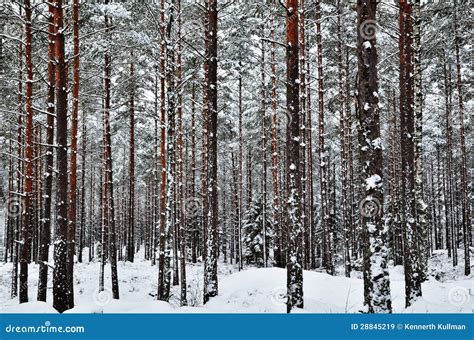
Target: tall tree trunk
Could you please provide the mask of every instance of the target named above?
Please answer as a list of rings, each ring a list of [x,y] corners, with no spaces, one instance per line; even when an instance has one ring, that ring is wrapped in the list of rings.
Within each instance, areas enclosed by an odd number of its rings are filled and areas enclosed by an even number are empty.
[[[261,66],[260,64],[261,72],[261,111],[262,116],[261,127],[261,137],[262,159],[262,176],[261,181],[262,203],[262,214],[263,226],[262,230],[263,236],[262,244],[263,248],[263,266],[267,268],[267,225],[266,221],[267,205],[267,133],[266,100],[266,92],[265,88],[266,84],[265,63],[265,43],[262,39],[261,44]],[[263,38],[265,35],[265,27],[262,23],[261,32]]]
[[[380,128],[377,65],[376,34],[364,34],[363,25],[374,24],[376,16],[376,2],[368,0],[358,0],[358,42],[357,46],[358,56],[358,102],[360,154],[364,179],[361,183],[364,195],[360,205],[360,211],[365,243],[364,248],[364,303],[369,313],[392,313],[389,274],[388,272],[387,263],[386,229],[383,214],[383,202],[384,197],[382,176],[383,172],[382,153],[382,146],[380,136]]]
[[[177,56],[176,60],[177,66],[178,98],[177,117],[178,115],[178,137],[177,141],[178,145],[178,186],[179,214],[179,240],[178,245],[180,256],[180,302],[182,306],[187,306],[187,301],[186,267],[186,243],[187,241],[186,236],[187,234],[185,208],[185,195],[183,181],[184,181],[183,162],[183,98],[182,93],[183,83],[182,74],[183,70],[182,65],[182,31],[182,17],[181,0],[177,0],[176,8],[177,14]]]
[[[208,85],[207,89],[208,93],[209,109],[208,123],[209,127],[209,170],[209,177],[208,190],[210,193],[209,201],[210,211],[210,225],[208,230],[207,245],[207,254],[204,266],[204,303],[208,302],[211,297],[217,296],[218,292],[217,262],[218,256],[218,231],[219,227],[218,204],[217,160],[217,62],[217,0],[209,0],[208,14],[209,36],[208,43],[209,47],[208,56]]]
[[[160,107],[161,125],[160,138],[161,136],[160,147],[161,179],[160,198],[160,225],[159,248],[158,288],[158,292],[157,296],[158,300],[162,300],[166,301],[168,299],[165,282],[165,277],[167,274],[165,264],[165,239],[166,217],[166,206],[167,180],[166,163],[167,159],[165,151],[166,143],[166,80],[165,76],[166,58],[166,46],[165,39],[161,39],[160,52],[160,99],[161,103]],[[160,5],[160,30],[162,35],[165,36],[165,0],[161,0]]]
[[[69,291],[69,308],[74,308],[74,287],[73,274],[74,262],[75,246],[77,207],[76,199],[77,191],[77,143],[78,121],[79,97],[79,83],[80,79],[79,72],[79,26],[78,22],[79,18],[79,4],[78,0],[74,0],[73,9],[73,32],[74,36],[73,41],[73,50],[74,54],[73,61],[73,102],[71,120],[71,144],[69,190],[68,215],[67,257],[68,257],[67,264],[68,270],[67,283]]]
[[[445,184],[445,201],[446,207],[445,211],[446,225],[446,246],[448,250],[448,257],[452,258],[453,267],[457,265],[456,252],[456,248],[453,246],[454,242],[454,229],[455,227],[453,217],[454,213],[453,192],[453,157],[452,134],[452,96],[451,65],[446,65],[447,62],[445,57],[444,67],[445,89],[445,111],[446,109],[445,120],[446,146],[445,155],[445,174],[444,178]]]
[[[314,220],[315,222],[314,213],[314,199],[313,176],[313,156],[312,117],[312,112],[311,89],[310,58],[307,58],[306,74],[307,78],[307,98],[306,131],[307,135],[306,137],[307,167],[306,171],[307,181],[307,198],[308,220],[307,222],[309,226],[309,262],[309,266],[311,269],[315,268],[315,235]],[[309,56],[309,47],[307,43],[306,48],[306,52]]]
[[[53,59],[55,55],[55,30],[53,14],[54,9],[50,4],[49,8],[48,43],[48,87],[47,110],[48,114],[47,119],[46,142],[47,146],[46,157],[46,172],[44,182],[44,214],[41,229],[39,255],[39,269],[38,288],[37,301],[46,301],[47,292],[48,270],[49,249],[51,234],[51,208],[52,196],[53,166],[54,158],[53,154],[54,132],[54,123],[55,107],[54,103],[55,97],[55,68]]]
[[[306,57],[305,28],[305,0],[300,0],[300,6],[298,18],[299,40],[299,99],[300,121],[300,176],[299,180],[301,193],[300,200],[301,222],[303,230],[303,234],[301,239],[303,260],[302,261],[304,269],[308,269],[309,249],[309,240],[307,220],[307,206],[306,201],[307,197],[306,186],[307,181],[306,176],[306,129],[305,125],[306,109]]]
[[[343,64],[343,58],[344,54],[343,49],[343,36],[341,20],[342,14],[342,6],[339,0],[337,2],[337,38],[338,42],[337,46],[338,74],[339,100],[339,131],[341,155],[341,175],[341,218],[343,234],[343,253],[345,273],[346,277],[350,277],[351,267],[349,244],[349,221],[348,216],[349,212],[348,205],[348,192],[347,188],[348,184],[347,169],[347,140],[348,136],[346,136],[347,130],[345,124],[348,122],[345,116],[347,113],[346,104],[347,104],[345,85],[346,79],[345,68]]]
[[[117,267],[116,229],[115,212],[114,203],[113,172],[110,125],[111,89],[111,60],[110,51],[107,49],[104,56],[104,90],[105,94],[104,103],[104,131],[105,153],[105,177],[107,205],[106,207],[108,215],[108,227],[109,259],[111,268],[112,294],[114,299],[119,299],[119,291]],[[112,20],[106,13],[105,18],[106,33],[109,34],[112,26]],[[110,0],[106,0],[107,5]]]
[[[3,260],[5,263],[8,262],[8,258],[9,252],[11,257],[13,257],[13,234],[14,216],[7,207],[5,219],[4,238],[4,253]],[[17,204],[13,199],[14,190],[13,183],[13,139],[13,132],[11,129],[10,132],[8,146],[8,193],[6,199],[7,204],[10,205]]]
[[[80,231],[79,236],[78,257],[78,261],[80,264],[83,260],[83,253],[85,237],[86,232],[85,229],[86,212],[85,203],[85,197],[86,191],[85,186],[86,166],[87,144],[87,138],[86,115],[83,111],[82,118],[82,135],[81,158],[82,163],[81,168],[81,182],[80,189],[81,193],[80,195],[81,199],[80,204]],[[93,195],[92,190],[90,195]]]
[[[191,107],[191,177],[190,192],[191,196],[188,203],[193,204],[193,208],[192,213],[190,217],[190,221],[192,234],[192,249],[191,251],[192,263],[197,263],[198,252],[199,234],[199,223],[197,219],[197,211],[195,211],[198,200],[196,196],[196,128],[196,92],[194,80],[192,84]],[[188,212],[191,212],[190,209],[186,208]]]
[[[287,169],[288,205],[289,245],[287,269],[287,313],[291,312],[293,308],[303,308],[303,271],[301,239],[303,231],[302,232],[300,205],[299,197],[300,193],[300,169],[299,154],[300,148],[299,89],[299,47],[298,22],[297,18],[298,14],[298,0],[287,0],[286,5],[287,10],[286,17],[286,51],[287,73],[287,83],[286,94],[288,119],[286,149],[287,147]]]
[[[166,160],[165,153],[165,121],[166,117],[165,104],[165,80],[164,76],[165,58],[165,43],[163,38],[160,47],[160,67],[155,67],[155,84],[154,88],[155,98],[154,104],[155,110],[154,128],[155,132],[154,141],[154,168],[152,186],[153,189],[151,194],[152,198],[151,206],[153,207],[152,212],[152,221],[153,225],[150,233],[151,245],[151,264],[156,265],[156,252],[157,248],[156,237],[157,231],[161,226],[163,216],[161,212],[166,203],[165,201],[166,185],[165,187],[166,173],[163,171]],[[161,15],[160,13],[160,30],[163,29],[164,21],[164,7]],[[158,99],[158,83],[160,83],[160,96]],[[158,100],[160,100],[160,112],[158,115]],[[160,120],[160,131],[158,131],[158,120]],[[161,178],[161,187],[159,184],[159,178]],[[161,154],[158,157],[158,148]],[[157,81],[160,75],[160,82]],[[161,175],[158,173],[161,169]],[[165,6],[163,4],[159,6]],[[160,144],[158,144],[160,138]]]
[[[202,92],[203,96],[202,113],[202,148],[201,165],[202,169],[201,174],[202,215],[202,259],[205,264],[207,256],[208,238],[209,212],[209,93],[208,89],[209,85],[209,42],[210,38],[209,33],[209,0],[205,0],[204,3],[203,13],[204,45],[204,52],[205,50],[203,65],[204,76]]]
[[[68,221],[67,215],[68,209],[68,168],[67,145],[68,141],[67,124],[67,107],[68,103],[67,92],[67,66],[65,58],[65,37],[63,29],[63,7],[62,0],[54,0],[53,5],[54,9],[53,14],[56,31],[55,48],[56,74],[56,133],[57,155],[56,200],[56,218],[57,230],[54,253],[53,292],[53,307],[61,313],[70,308],[69,288],[68,283],[67,253]]]
[[[271,47],[271,82],[272,86],[271,93],[272,121],[272,141],[271,145],[272,155],[272,170],[273,204],[273,220],[272,224],[275,235],[274,248],[274,260],[277,267],[284,267],[282,255],[282,246],[281,242],[282,238],[280,222],[279,181],[278,175],[279,167],[278,131],[278,127],[277,110],[278,106],[276,69],[277,63],[276,64],[275,42],[275,18],[274,20],[275,13],[272,13],[270,27],[271,30],[270,35],[272,40]]]
[[[174,175],[173,171],[174,165],[174,140],[175,120],[174,113],[176,102],[175,93],[174,70],[174,53],[171,49],[172,30],[174,18],[174,0],[170,5],[168,23],[165,28],[164,5],[162,1],[161,14],[161,26],[166,37],[167,44],[162,49],[162,53],[166,59],[162,61],[162,76],[166,81],[166,93],[167,113],[162,106],[162,120],[166,120],[167,131],[162,131],[162,173],[166,174],[162,176],[162,181],[161,198],[161,210],[159,266],[158,289],[158,300],[168,301],[170,296],[172,234],[174,222],[174,212],[172,200],[174,196]],[[164,155],[165,151],[165,140],[166,142],[166,155]],[[165,86],[164,81],[161,86]],[[162,122],[163,126],[166,125]]]
[[[415,301],[417,297],[422,295],[419,273],[420,256],[418,224],[416,222],[416,203],[414,195],[415,189],[415,174],[414,170],[415,162],[414,153],[415,149],[414,140],[415,133],[414,122],[413,51],[413,17],[412,4],[405,0],[400,0],[400,104],[401,126],[402,164],[403,191],[404,205],[403,210],[405,215],[403,223],[404,245],[404,256],[406,307],[408,307]]]
[[[23,40],[21,37],[18,47],[18,84],[17,105],[18,109],[17,126],[17,151],[16,188],[18,193],[22,193],[22,173],[23,161],[22,157],[23,153],[23,80]],[[11,280],[11,299],[17,297],[18,293],[18,270],[19,250],[20,232],[22,220],[21,215],[15,217],[16,218],[13,235],[13,250],[12,263],[13,261]],[[23,211],[23,207],[22,197],[20,196],[15,202],[15,208],[18,212]],[[21,7],[18,14],[21,16]]]
[[[467,155],[465,137],[464,109],[463,98],[461,67],[459,48],[460,42],[460,38],[458,30],[457,1],[454,0],[454,14],[453,18],[454,28],[454,39],[456,59],[457,81],[458,100],[459,110],[460,137],[461,165],[461,198],[463,238],[464,248],[464,272],[467,277],[471,272],[470,255],[471,233],[471,226],[472,226],[470,214],[471,204],[469,197],[467,171]]]
[[[423,163],[422,140],[422,128],[423,124],[422,107],[423,102],[422,87],[421,48],[421,8],[420,0],[413,1],[413,52],[414,102],[414,127],[415,131],[414,140],[415,151],[414,149],[415,185],[415,192],[416,220],[418,235],[420,255],[420,260],[418,270],[419,280],[425,280],[429,254],[428,239],[428,235],[427,206],[423,198]]]
[[[243,102],[242,63],[242,58],[239,52],[239,73],[238,86],[239,90],[238,109],[239,116],[238,129],[239,139],[238,172],[238,205],[237,216],[238,220],[237,231],[237,244],[238,248],[237,257],[239,265],[239,271],[243,269],[242,238],[242,229],[243,207],[243,106]],[[251,182],[251,176],[247,179]]]
[[[134,233],[135,235],[135,84],[134,57],[132,52],[131,56],[130,71],[130,97],[129,101],[130,123],[130,128],[129,161],[129,199],[128,212],[127,235],[126,245],[127,253],[127,261],[134,262],[135,246]]]
[[[20,284],[19,299],[20,303],[28,302],[28,265],[30,261],[33,226],[33,216],[34,212],[33,201],[33,110],[33,75],[32,52],[32,9],[30,0],[24,0],[25,18],[25,26],[26,44],[25,51],[26,73],[27,77],[26,86],[26,110],[25,133],[25,139],[24,178],[23,221],[21,231],[20,263],[19,286]]]
[[[106,150],[105,127],[105,115],[103,118],[103,128],[104,132],[103,135],[102,160],[102,164],[99,177],[100,179],[100,188],[101,188],[99,197],[101,210],[101,214],[100,255],[99,287],[99,291],[103,291],[105,287],[104,288],[105,272],[105,264],[107,257],[107,251],[108,229],[109,227],[108,222],[107,195],[106,172]]]
[[[324,93],[322,52],[321,15],[321,9],[320,0],[316,0],[315,5],[316,33],[317,56],[318,76],[319,129],[319,160],[320,178],[321,220],[323,243],[323,265],[328,273],[333,274],[334,270],[331,254],[332,254],[331,245],[331,227],[329,219],[328,194],[328,187],[327,152],[325,144],[325,129],[324,106]]]

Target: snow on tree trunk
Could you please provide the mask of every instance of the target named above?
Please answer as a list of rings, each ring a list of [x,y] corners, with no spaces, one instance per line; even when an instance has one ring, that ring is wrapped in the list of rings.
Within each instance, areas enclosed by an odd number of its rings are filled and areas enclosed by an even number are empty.
[[[112,61],[109,49],[106,49],[104,57],[104,92],[105,96],[104,101],[104,109],[103,113],[104,119],[104,133],[105,165],[105,176],[104,180],[106,189],[106,207],[108,219],[108,251],[111,268],[112,294],[114,299],[119,299],[119,291],[117,265],[117,258],[115,209],[113,178],[112,145],[111,141],[110,120],[111,96],[111,67]],[[112,19],[107,15],[105,15],[106,32],[109,34],[112,26]],[[102,251],[104,251],[105,245],[103,245]],[[106,4],[108,4],[108,0],[106,0]]]
[[[49,248],[51,240],[51,218],[52,196],[52,188],[54,165],[53,147],[54,139],[54,120],[55,108],[54,104],[55,96],[55,68],[53,59],[55,54],[55,47],[54,42],[55,38],[54,9],[52,5],[49,5],[48,44],[48,86],[47,109],[48,114],[46,132],[46,144],[48,145],[46,151],[46,172],[44,182],[43,222],[41,228],[39,255],[38,254],[40,264],[39,267],[38,290],[37,301],[46,301],[47,293],[48,271]]]
[[[72,94],[73,98],[71,120],[71,142],[69,183],[68,204],[68,224],[67,247],[67,273],[67,281],[69,292],[69,308],[74,308],[74,285],[73,274],[74,266],[75,244],[76,233],[77,205],[76,199],[77,193],[77,144],[78,122],[79,98],[79,80],[80,82],[79,68],[79,1],[75,0],[73,6],[73,51],[74,55],[73,60],[73,87]]]
[[[299,47],[298,20],[294,19],[298,16],[298,0],[287,0],[286,5],[286,46],[287,80],[286,96],[287,104],[287,112],[289,123],[287,126],[287,174],[288,198],[287,205],[289,237],[289,243],[287,269],[287,312],[289,313],[295,308],[303,308],[303,278],[302,247],[301,242],[302,232],[300,205],[300,175],[299,170],[300,164],[299,160],[300,142],[299,97],[299,58]]]
[[[319,127],[319,163],[321,219],[322,239],[323,265],[328,273],[333,274],[334,270],[332,255],[332,245],[331,238],[332,228],[329,217],[329,213],[328,180],[328,172],[327,151],[325,143],[324,93],[324,83],[322,51],[321,11],[321,7],[320,0],[316,0],[315,5],[316,35],[317,55],[318,77],[318,95]]]
[[[400,35],[399,39],[400,53],[400,104],[401,126],[402,166],[402,184],[403,210],[404,214],[403,223],[404,245],[405,290],[406,298],[406,307],[410,306],[422,293],[419,271],[420,261],[420,244],[418,226],[416,219],[415,182],[415,154],[414,136],[415,137],[414,117],[413,56],[413,17],[412,4],[405,0],[400,0]]]
[[[426,277],[426,269],[428,265],[429,250],[428,235],[427,206],[423,198],[423,164],[422,141],[422,125],[423,121],[422,110],[423,99],[422,90],[421,45],[421,9],[420,0],[415,0],[413,4],[413,62],[414,84],[414,105],[415,133],[414,140],[415,148],[414,152],[415,164],[415,190],[416,220],[417,226],[420,251],[420,264],[418,270],[419,279],[423,281]]]
[[[217,116],[218,112],[217,103],[217,20],[217,0],[209,0],[208,9],[208,43],[209,47],[208,54],[208,88],[207,86],[209,106],[208,110],[209,140],[209,157],[208,161],[209,181],[208,185],[209,197],[209,222],[208,235],[206,240],[207,244],[207,254],[204,266],[204,304],[212,297],[217,296],[218,292],[217,262],[218,256],[218,199],[217,164]]]
[[[360,204],[360,212],[363,231],[364,249],[364,303],[369,313],[392,313],[389,274],[387,267],[388,248],[386,244],[387,227],[384,221],[383,210],[384,196],[382,182],[383,165],[382,160],[382,144],[380,136],[380,125],[377,68],[377,61],[376,38],[375,30],[368,31],[364,28],[368,25],[375,25],[376,13],[376,3],[369,0],[360,0],[357,9],[358,17],[358,42],[357,46],[358,60],[358,93],[357,98],[359,125],[359,144],[360,160],[362,164],[362,190],[364,194]]]
[[[65,37],[63,31],[63,5],[61,0],[55,0],[53,3],[54,9],[53,13],[56,30],[55,49],[56,71],[56,130],[57,158],[56,197],[57,205],[56,227],[57,232],[56,236],[54,252],[53,293],[53,307],[61,313],[69,308],[69,293],[67,277],[67,243],[68,221],[67,217],[68,205],[68,175],[67,171],[68,167],[67,148],[67,120],[67,65],[65,59]]]
[[[20,259],[19,288],[19,299],[20,303],[28,302],[28,266],[31,256],[31,247],[33,228],[34,205],[33,200],[33,111],[33,74],[32,51],[32,9],[30,0],[24,0],[25,18],[25,26],[26,44],[25,51],[26,73],[27,77],[26,86],[26,108],[24,165],[23,174],[24,178],[23,203],[24,211],[21,232]]]
[[[126,251],[127,261],[134,262],[135,246],[135,240],[134,236],[135,232],[135,76],[133,51],[131,57],[132,60],[130,64],[130,97],[129,101],[130,123],[129,162],[129,194],[128,215],[126,247]]]
[[[461,70],[459,47],[461,38],[460,38],[458,30],[457,1],[454,0],[454,11],[453,15],[455,52],[456,56],[457,84],[459,114],[460,134],[461,168],[461,197],[462,220],[463,231],[464,253],[464,260],[465,275],[467,276],[471,274],[470,263],[471,226],[471,202],[469,198],[469,193],[467,169],[467,156],[465,136],[464,109]]]

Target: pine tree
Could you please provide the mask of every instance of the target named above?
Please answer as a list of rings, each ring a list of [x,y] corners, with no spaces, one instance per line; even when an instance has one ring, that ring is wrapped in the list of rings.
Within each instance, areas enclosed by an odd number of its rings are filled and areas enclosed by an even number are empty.
[[[414,128],[413,67],[413,5],[406,0],[400,1],[400,35],[399,39],[400,51],[400,100],[402,161],[402,174],[403,178],[402,195],[404,202],[403,210],[405,215],[403,220],[404,252],[404,260],[406,291],[406,307],[410,306],[417,297],[421,295],[421,285],[419,271],[420,261],[419,234],[418,230],[419,226],[416,222],[416,204],[414,194],[415,190],[414,153],[415,149],[414,140],[415,133]]]
[[[131,58],[132,60],[130,64],[130,97],[129,101],[130,123],[129,161],[129,193],[128,216],[128,220],[126,233],[127,237],[126,243],[127,249],[127,261],[134,262],[135,246],[135,241],[134,237],[135,231],[135,77],[135,68],[133,59],[134,57],[132,51]]]
[[[39,255],[40,264],[39,269],[38,290],[37,301],[46,301],[48,276],[48,268],[49,248],[51,236],[51,215],[52,201],[53,165],[54,160],[53,151],[54,136],[55,94],[55,68],[53,59],[55,55],[55,47],[54,43],[55,39],[54,10],[53,6],[49,4],[48,45],[48,86],[47,109],[48,115],[47,119],[46,142],[47,146],[46,153],[46,172],[44,182],[43,222],[41,228]]]
[[[67,94],[67,66],[65,58],[65,35],[63,29],[63,7],[62,0],[55,0],[53,3],[53,15],[56,34],[54,45],[55,45],[56,75],[55,87],[56,91],[56,139],[57,147],[56,152],[57,164],[56,187],[56,225],[57,231],[54,252],[53,293],[53,307],[61,313],[69,308],[70,304],[68,280],[67,254],[68,220],[67,216],[68,208],[68,171],[67,143],[68,145],[67,110],[68,101]]]
[[[119,291],[117,267],[116,229],[114,192],[113,179],[112,148],[110,122],[111,94],[111,71],[112,61],[110,52],[107,48],[104,55],[104,108],[103,112],[104,134],[103,140],[104,142],[104,177],[105,205],[108,229],[108,233],[107,238],[109,247],[108,252],[111,269],[112,293],[114,299],[119,299]],[[110,30],[112,26],[112,18],[106,13],[105,20],[106,33],[110,34]],[[105,242],[103,242],[101,251],[105,253]],[[105,0],[107,5],[109,0]]]
[[[71,151],[70,166],[68,214],[67,258],[68,274],[67,281],[69,293],[69,308],[74,308],[74,284],[73,275],[76,231],[77,205],[76,199],[77,197],[77,145],[78,123],[79,97],[79,85],[80,80],[79,67],[79,4],[78,0],[75,0],[73,6],[73,46],[74,55],[73,62],[73,91],[72,89],[73,100],[71,120],[72,120],[71,129]]]
[[[243,255],[247,263],[254,264],[263,267],[265,266],[265,259],[268,258],[269,252],[269,245],[272,244],[273,235],[272,228],[272,222],[270,217],[263,212],[266,210],[264,203],[263,197],[259,197],[258,201],[253,201],[245,214],[245,217],[243,221],[242,232]]]
[[[456,61],[458,101],[459,111],[460,136],[461,166],[461,191],[462,201],[461,199],[462,215],[463,238],[464,246],[464,272],[467,277],[471,272],[470,252],[471,236],[471,230],[470,223],[472,223],[470,215],[471,204],[469,198],[467,167],[467,155],[465,137],[464,102],[463,104],[463,85],[461,73],[460,52],[459,53],[460,38],[458,30],[457,1],[454,0],[453,20],[454,28],[454,40]]]
[[[287,65],[287,90],[286,94],[287,106],[287,113],[290,121],[287,127],[287,166],[288,208],[289,242],[287,270],[287,292],[288,296],[287,305],[287,312],[290,313],[293,308],[303,308],[303,276],[302,249],[300,239],[302,236],[302,229],[300,213],[300,204],[299,197],[300,193],[299,156],[300,131],[299,110],[299,87],[298,83],[299,77],[298,65],[299,63],[298,20],[296,19],[298,15],[298,0],[287,0],[286,5],[286,45],[287,53],[286,57]]]
[[[207,86],[209,105],[208,111],[209,137],[209,157],[208,161],[209,167],[209,177],[208,190],[210,193],[209,201],[210,211],[210,223],[208,231],[207,244],[207,255],[205,260],[204,279],[204,304],[212,297],[217,296],[218,292],[217,262],[218,252],[218,225],[219,221],[218,210],[217,156],[217,115],[218,113],[217,102],[217,23],[218,19],[217,14],[217,0],[209,0],[208,15],[209,34],[208,42],[209,46],[208,51],[208,88]]]
[[[383,213],[383,179],[382,146],[380,136],[380,127],[377,68],[376,34],[365,34],[364,25],[373,25],[376,17],[376,3],[368,0],[360,0],[357,8],[358,18],[358,37],[357,41],[358,63],[358,88],[357,101],[358,107],[360,160],[362,164],[362,176],[363,180],[361,184],[364,195],[360,207],[361,218],[363,230],[364,250],[364,303],[369,313],[391,313],[390,281],[387,266],[388,249],[386,243],[386,228]]]

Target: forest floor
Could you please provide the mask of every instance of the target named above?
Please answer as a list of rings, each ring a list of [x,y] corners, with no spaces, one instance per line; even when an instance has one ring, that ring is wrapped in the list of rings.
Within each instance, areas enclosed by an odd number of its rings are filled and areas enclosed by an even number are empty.
[[[286,270],[279,268],[261,268],[247,267],[239,272],[235,265],[219,263],[219,295],[202,307],[203,264],[187,265],[188,307],[179,307],[179,286],[172,287],[172,297],[169,303],[156,301],[155,296],[157,289],[157,266],[151,266],[149,261],[143,261],[140,253],[134,263],[120,262],[118,267],[120,294],[120,300],[112,300],[110,288],[110,267],[106,265],[106,291],[98,293],[99,262],[79,263],[75,265],[75,308],[68,313],[285,313]],[[404,309],[404,279],[402,266],[390,267],[391,290],[393,311],[397,313],[472,313],[474,309],[474,276],[464,277],[462,265],[453,268],[445,251],[435,251],[429,262],[429,279],[422,285],[423,297],[408,309]],[[341,276],[331,276],[325,273],[313,271],[304,271],[304,309],[300,312],[321,313],[359,313],[363,307],[363,290],[362,273],[353,271],[351,279]],[[11,263],[0,263],[0,313],[43,313],[56,312],[52,307],[52,275],[50,271],[48,289],[48,303],[36,302],[36,289],[38,273],[38,264],[29,265],[29,295],[32,302],[19,305],[17,300],[10,299]],[[460,252],[459,259],[463,258]]]

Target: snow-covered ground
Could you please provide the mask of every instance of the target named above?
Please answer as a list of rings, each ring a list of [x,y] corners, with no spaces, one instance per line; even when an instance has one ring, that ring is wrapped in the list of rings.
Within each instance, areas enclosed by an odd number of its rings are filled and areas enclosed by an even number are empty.
[[[202,307],[202,265],[187,265],[188,299],[190,307],[179,307],[179,286],[173,287],[173,295],[169,303],[156,301],[157,267],[139,259],[134,263],[119,263],[120,300],[112,300],[110,289],[110,266],[106,267],[106,290],[99,294],[97,289],[98,285],[99,263],[84,263],[75,265],[75,299],[76,307],[67,313],[282,313],[286,312],[285,297],[286,270],[278,268],[247,268],[240,272],[232,265],[219,263],[219,295]],[[462,266],[453,269],[445,253],[438,250],[430,260],[430,277],[423,285],[423,296],[410,308],[404,309],[404,280],[402,267],[390,268],[391,290],[394,312],[401,313],[472,313],[474,309],[474,276],[466,277],[462,275]],[[353,277],[349,278],[311,271],[304,271],[304,296],[305,308],[300,312],[323,313],[358,313],[363,307],[363,285],[360,273],[354,272]],[[36,313],[55,312],[51,305],[51,289],[48,290],[48,303],[36,302],[36,287],[39,267],[35,264],[30,265],[29,280],[29,292],[30,300],[35,302],[19,305],[17,299],[10,300],[11,263],[0,263],[0,313]]]

